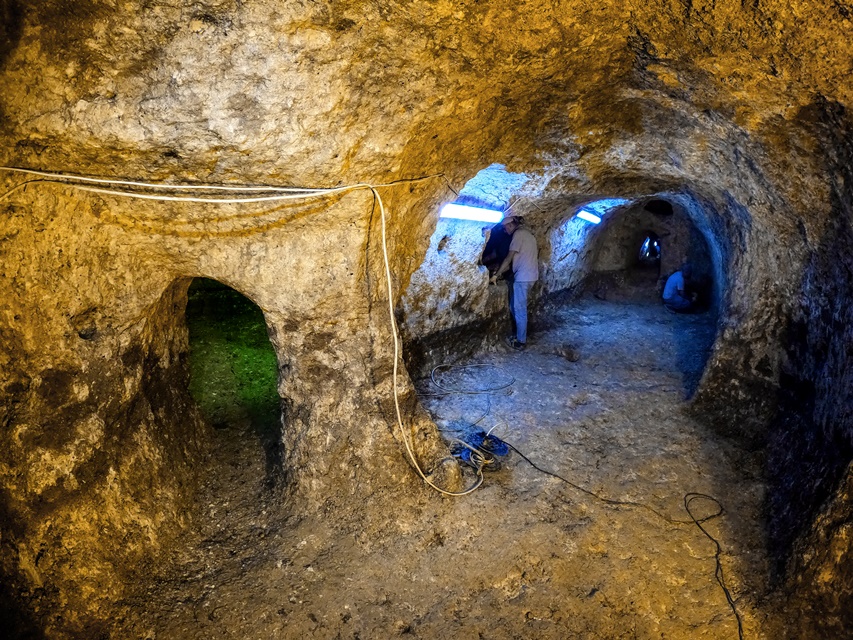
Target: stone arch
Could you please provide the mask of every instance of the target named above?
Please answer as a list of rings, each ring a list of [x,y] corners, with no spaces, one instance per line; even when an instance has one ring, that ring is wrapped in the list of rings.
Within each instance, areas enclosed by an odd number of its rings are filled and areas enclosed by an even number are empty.
[[[704,284],[704,306],[712,315],[704,320],[712,325],[701,334],[703,359],[701,363],[686,357],[682,360],[685,390],[690,397],[696,392],[709,365],[718,337],[722,295],[727,288],[728,265],[723,262],[730,239],[716,236],[711,222],[717,211],[689,193],[663,192],[650,196],[642,196],[615,207],[601,216],[601,223],[593,224],[574,215],[585,206],[583,202],[566,207],[562,216],[555,217],[546,234],[547,242],[543,268],[545,293],[559,300],[575,298],[587,292],[606,300],[659,304],[661,291],[667,277],[686,260],[697,261]],[[650,232],[661,237],[661,264],[659,269],[645,270],[637,266],[637,251],[642,240]],[[694,350],[677,342],[672,347],[687,354]]]
[[[594,272],[617,272],[629,269],[636,264],[636,250],[648,232],[657,234],[661,240],[660,282],[688,259],[701,263],[701,270],[711,281],[710,301],[716,308],[727,285],[728,266],[723,262],[730,242],[721,230],[714,229],[710,220],[716,213],[708,203],[700,201],[690,194],[672,192],[649,197],[639,197],[603,216],[600,224],[592,224],[576,217],[576,213],[584,207],[583,203],[564,206],[562,215],[555,215],[543,234],[546,239],[544,256],[541,252],[546,293],[568,291],[578,295]],[[660,205],[647,206],[649,202],[666,202],[671,213],[660,213]]]

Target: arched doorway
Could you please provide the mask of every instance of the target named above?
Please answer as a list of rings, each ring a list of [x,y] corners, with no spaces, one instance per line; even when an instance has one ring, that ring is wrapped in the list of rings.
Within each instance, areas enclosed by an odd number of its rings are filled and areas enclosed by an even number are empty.
[[[686,262],[690,262],[693,268],[695,283],[701,299],[701,307],[707,309],[712,303],[713,264],[707,241],[684,212],[677,210],[667,200],[654,199],[644,202],[638,202],[604,222],[595,237],[590,276],[585,289],[597,297],[613,300],[645,302],[658,302],[666,279]]]
[[[190,345],[190,392],[210,425],[216,430],[252,434],[263,448],[266,461],[266,483],[273,485],[282,468],[281,436],[281,403],[277,392],[278,376],[277,358],[267,333],[267,326],[262,310],[250,300],[235,290],[215,280],[196,277],[189,286],[186,316]]]
[[[658,321],[672,328],[668,336],[661,336],[654,350],[664,347],[677,358],[677,367],[683,377],[683,388],[689,398],[697,389],[716,338],[716,325],[723,274],[719,267],[719,248],[714,245],[715,239],[698,226],[706,213],[687,208],[695,201],[675,195],[671,201],[657,198],[632,201],[618,200],[616,206],[603,206],[614,200],[601,200],[585,204],[574,210],[572,216],[555,225],[550,234],[551,256],[544,278],[554,300],[562,302],[587,298],[617,314],[636,313],[635,327]],[[692,263],[694,277],[693,285],[698,292],[699,303],[692,314],[676,319],[663,308],[661,296],[666,279],[686,262]],[[602,318],[588,321],[597,325],[610,316],[601,307]]]

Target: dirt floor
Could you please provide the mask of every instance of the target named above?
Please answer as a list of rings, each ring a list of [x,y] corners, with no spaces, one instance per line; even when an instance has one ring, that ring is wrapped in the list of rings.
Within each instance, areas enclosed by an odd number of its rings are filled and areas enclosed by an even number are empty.
[[[564,481],[534,468],[515,451],[500,460],[500,469],[485,473],[481,488],[465,498],[423,499],[418,518],[396,518],[398,525],[369,534],[327,515],[318,520],[290,515],[279,484],[271,481],[269,445],[248,411],[236,410],[216,431],[217,444],[193,529],[164,569],[155,573],[115,622],[114,637],[163,639],[386,638],[399,636],[425,639],[594,638],[738,638],[738,621],[716,577],[715,544],[687,517],[683,496],[692,491],[716,497],[726,510],[702,525],[720,543],[724,582],[730,591],[747,638],[780,637],[764,595],[767,571],[761,516],[764,490],[759,461],[685,415],[685,397],[698,381],[715,329],[711,315],[673,315],[657,304],[637,304],[589,299],[561,308],[532,335],[528,350],[518,353],[500,345],[465,362],[478,367],[440,368],[432,381],[417,381],[424,403],[450,439],[484,428],[510,443],[540,468],[563,477]],[[698,519],[716,512],[716,503],[697,498],[691,508]]]

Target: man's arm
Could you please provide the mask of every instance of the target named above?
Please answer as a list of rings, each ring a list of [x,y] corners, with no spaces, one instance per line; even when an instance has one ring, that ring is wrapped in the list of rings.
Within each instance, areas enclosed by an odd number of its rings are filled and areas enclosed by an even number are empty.
[[[513,256],[519,252],[514,250],[510,250],[507,256],[492,278],[493,281],[496,281],[503,273],[507,271],[512,263]]]

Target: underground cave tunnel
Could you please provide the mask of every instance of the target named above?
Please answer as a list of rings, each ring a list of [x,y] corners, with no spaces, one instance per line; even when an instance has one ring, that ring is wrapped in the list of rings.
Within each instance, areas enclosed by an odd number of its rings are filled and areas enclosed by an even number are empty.
[[[714,264],[712,255],[719,254],[714,237],[707,240],[687,214],[688,210],[701,215],[698,219],[700,226],[709,214],[695,203],[689,209],[664,199],[652,199],[645,202],[628,203],[607,215],[584,236],[585,246],[579,250],[589,252],[589,274],[581,289],[583,293],[598,299],[631,304],[661,304],[666,279],[686,264],[690,265],[693,272],[688,286],[696,298],[690,312],[698,316],[697,321],[679,326],[668,341],[664,340],[654,348],[673,351],[678,354],[677,365],[682,374],[686,397],[690,398],[698,387],[716,335],[719,292],[725,287],[714,280],[725,272]],[[571,269],[585,271],[585,266],[574,263]],[[653,259],[644,258],[644,252],[655,251]],[[716,248],[714,253],[709,248],[709,242]],[[588,204],[582,210],[590,209]]]
[[[717,305],[713,291],[722,288],[713,282],[716,273],[706,239],[679,206],[674,209],[668,201],[658,199],[636,205],[616,214],[613,219],[606,219],[600,230],[596,229],[597,236],[590,239],[596,246],[590,280],[587,286],[602,298],[655,301],[660,300],[666,278],[687,263],[693,268],[692,285],[697,295],[697,307],[708,309]],[[650,251],[656,252],[654,257],[647,257]]]
[[[853,627],[853,476],[851,219],[853,215],[852,9],[846,1],[601,2],[316,2],[0,0],[0,561],[6,636],[57,638],[336,637],[653,638],[846,638]],[[197,280],[188,306],[184,285],[199,273],[227,284],[250,300],[270,367],[251,379],[275,384],[256,415],[276,415],[276,431],[239,430],[255,409],[206,403],[215,389],[192,370],[201,345],[192,320],[202,287]],[[474,200],[521,215],[538,242],[540,267],[531,346],[524,354],[504,350],[505,292],[478,267],[483,226],[438,216],[482,170],[513,174],[511,199],[500,189]],[[441,498],[414,470],[413,460],[432,484],[458,493],[477,475],[452,456],[450,435],[472,423],[517,446],[470,496]],[[661,308],[658,289],[686,257],[709,279],[701,313],[675,316]],[[691,492],[715,497],[725,509],[698,528],[683,507]],[[593,226],[574,214],[609,196],[626,201]],[[428,373],[440,363],[455,366],[436,378],[452,389],[507,387],[484,394],[436,393]],[[641,243],[655,233],[662,247],[658,269],[637,264]],[[700,522],[717,509],[708,498],[688,502]]]

